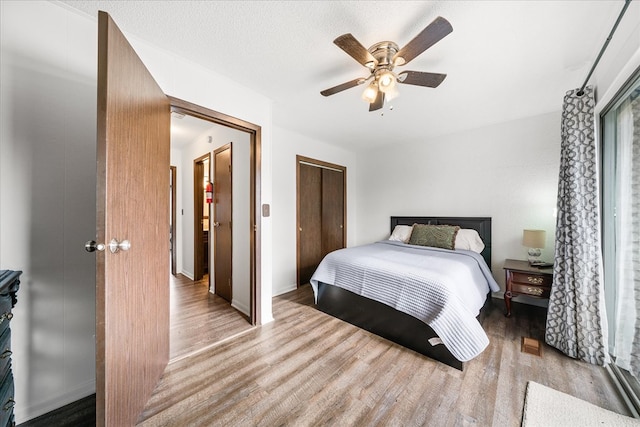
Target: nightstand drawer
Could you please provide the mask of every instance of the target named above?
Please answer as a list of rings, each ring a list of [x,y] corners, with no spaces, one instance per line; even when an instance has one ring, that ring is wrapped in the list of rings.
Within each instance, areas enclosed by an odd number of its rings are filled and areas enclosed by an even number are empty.
[[[531,274],[516,272],[512,272],[512,282],[514,286],[515,291],[515,284],[526,285],[541,286],[550,288],[552,284],[552,279],[553,279],[551,275],[545,275]]]
[[[551,289],[550,287],[546,287],[530,284],[529,285],[525,284],[517,283],[513,282],[511,286],[511,291],[514,293],[527,295],[545,298],[549,298]]]

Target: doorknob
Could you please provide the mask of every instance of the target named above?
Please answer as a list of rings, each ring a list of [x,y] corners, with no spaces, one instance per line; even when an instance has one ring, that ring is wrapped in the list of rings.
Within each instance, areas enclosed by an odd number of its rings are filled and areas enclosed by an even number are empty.
[[[97,244],[94,240],[90,240],[85,243],[85,250],[88,252],[100,251],[104,251],[106,245],[102,244]]]
[[[112,253],[116,253],[120,250],[127,251],[130,249],[131,245],[129,241],[127,240],[123,240],[119,243],[115,238],[110,241],[108,245],[109,249]]]
[[[121,250],[126,251],[130,249],[131,245],[128,240],[124,240],[119,243],[116,239],[112,239],[108,245],[103,244],[99,244],[92,240],[85,242],[85,250],[88,252],[100,251],[104,251],[107,245],[111,253],[115,253]]]
[[[215,227],[219,227],[220,225],[220,223],[216,221],[216,222],[213,223],[214,228]]]

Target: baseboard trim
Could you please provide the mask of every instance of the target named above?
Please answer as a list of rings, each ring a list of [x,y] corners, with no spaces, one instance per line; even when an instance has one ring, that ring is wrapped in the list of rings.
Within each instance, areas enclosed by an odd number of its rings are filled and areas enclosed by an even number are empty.
[[[293,291],[297,289],[297,284],[294,283],[294,284],[287,286],[283,288],[275,289],[273,289],[272,296],[273,297],[274,297]]]
[[[52,399],[31,404],[31,402],[23,404],[19,401],[15,408],[15,413],[16,425],[25,422],[43,415],[96,393],[95,379],[81,384],[69,391]]]
[[[232,299],[232,301],[231,306],[242,313],[246,316],[249,317],[249,307],[241,303],[234,299]]]

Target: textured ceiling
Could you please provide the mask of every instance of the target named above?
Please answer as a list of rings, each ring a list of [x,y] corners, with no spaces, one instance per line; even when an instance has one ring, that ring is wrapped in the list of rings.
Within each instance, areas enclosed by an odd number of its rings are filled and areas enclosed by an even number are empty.
[[[558,110],[566,91],[580,86],[622,7],[624,1],[522,1],[136,1],[65,1],[69,6],[96,18],[98,9],[107,11],[124,31],[229,77],[274,101],[274,124],[326,142],[355,149],[401,141],[420,141],[436,136]],[[366,47],[383,40],[392,40],[402,47],[437,16],[443,16],[453,25],[453,32],[400,70],[432,71],[448,74],[446,80],[436,89],[399,85],[400,96],[380,111],[368,113],[368,106],[360,97],[363,88],[357,87],[326,98],[318,94],[322,90],[368,74],[367,70],[332,43],[337,36],[350,32]]]

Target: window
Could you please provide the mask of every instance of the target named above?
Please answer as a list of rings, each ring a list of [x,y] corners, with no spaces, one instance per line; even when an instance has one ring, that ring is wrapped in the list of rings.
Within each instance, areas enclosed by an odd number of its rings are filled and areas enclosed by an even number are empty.
[[[640,70],[621,91],[615,100],[602,114],[602,194],[603,252],[605,287],[605,297],[608,325],[608,348],[614,362],[614,369],[639,413],[640,403],[637,396],[640,392],[640,174]]]

